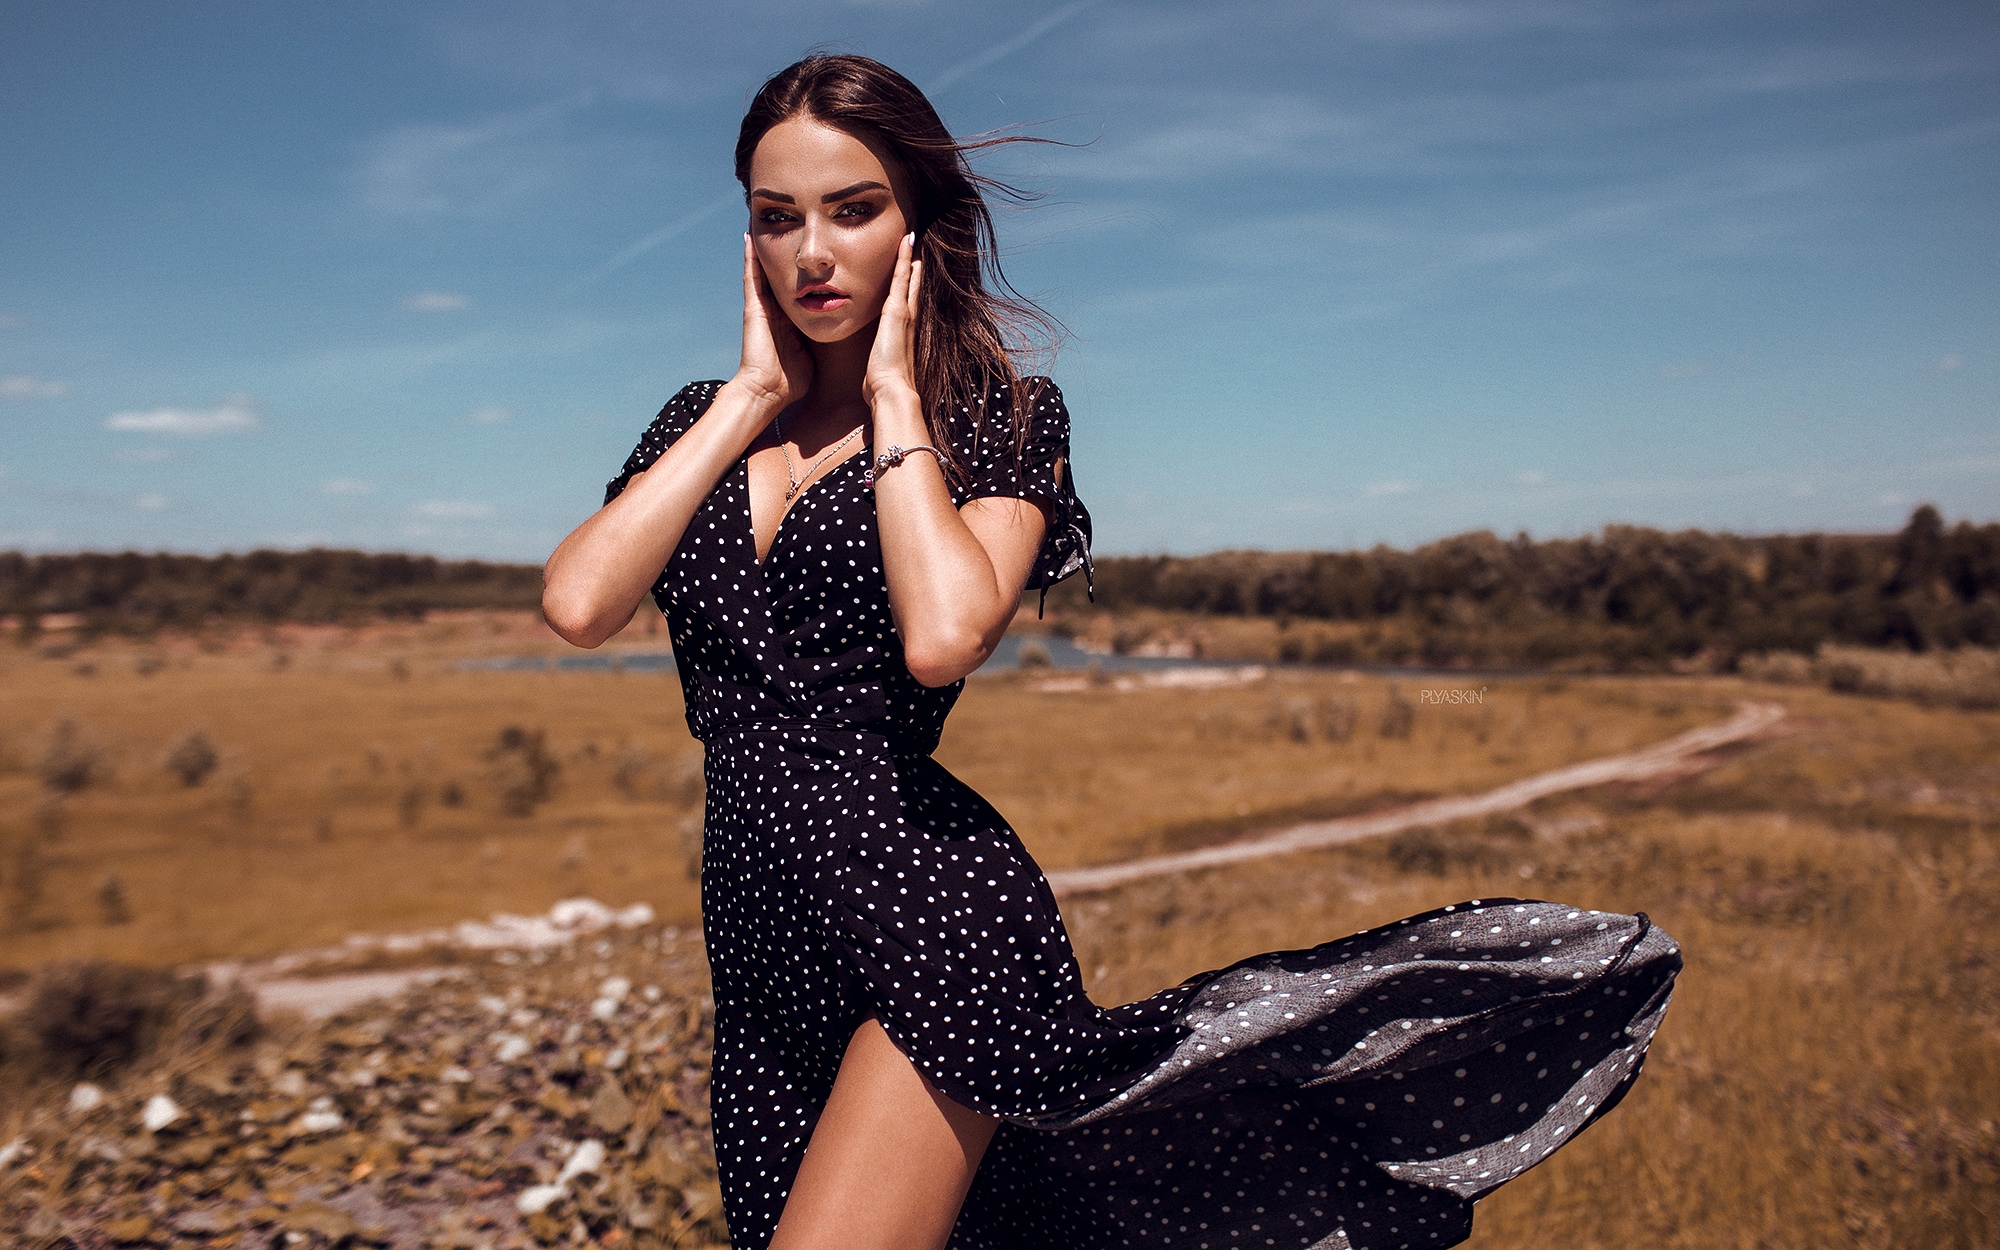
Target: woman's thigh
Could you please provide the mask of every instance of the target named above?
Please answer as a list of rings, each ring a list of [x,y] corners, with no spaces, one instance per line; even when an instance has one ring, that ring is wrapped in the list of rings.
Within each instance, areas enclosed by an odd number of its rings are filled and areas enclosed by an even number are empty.
[[[773,1250],[941,1250],[948,1240],[960,1208],[999,1121],[953,1103],[929,1084],[871,1016],[856,1030],[845,1053],[831,1093],[811,1137],[771,1244]]]

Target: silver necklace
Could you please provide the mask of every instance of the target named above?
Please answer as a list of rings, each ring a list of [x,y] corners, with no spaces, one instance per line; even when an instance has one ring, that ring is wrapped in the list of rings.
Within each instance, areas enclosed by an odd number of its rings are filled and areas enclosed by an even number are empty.
[[[863,426],[859,425],[815,460],[802,478],[795,473],[795,465],[789,454],[782,428],[782,414],[773,420],[786,466],[789,485],[784,497],[785,503],[790,504],[811,480],[814,474],[826,460],[838,452],[862,432]]]

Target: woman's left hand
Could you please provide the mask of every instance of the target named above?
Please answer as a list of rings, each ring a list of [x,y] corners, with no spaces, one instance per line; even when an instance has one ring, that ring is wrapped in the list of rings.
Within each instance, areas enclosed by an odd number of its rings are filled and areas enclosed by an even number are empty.
[[[879,414],[883,400],[900,396],[917,399],[915,368],[915,331],[922,272],[922,262],[914,259],[914,234],[906,234],[900,243],[891,286],[880,317],[862,383],[863,399]]]

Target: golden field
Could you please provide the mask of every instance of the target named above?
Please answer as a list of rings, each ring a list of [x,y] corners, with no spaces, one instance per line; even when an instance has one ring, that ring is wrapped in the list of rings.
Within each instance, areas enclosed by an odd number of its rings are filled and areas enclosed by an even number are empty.
[[[2000,836],[2000,714],[1717,678],[1403,678],[1281,671],[1229,689],[1044,690],[1035,673],[974,680],[938,755],[996,803],[1051,869],[1186,848],[1296,820],[1463,792],[1656,741],[1725,716],[1739,698],[1782,701],[1792,713],[1775,734],[1678,783],[1571,794],[1518,814],[1086,896],[1066,904],[1080,959],[1099,1001],[1123,1001],[1255,951],[1308,944],[1461,898],[1524,895],[1649,914],[1684,943],[1688,967],[1643,1079],[1623,1105],[1571,1147],[1482,1205],[1473,1247],[1970,1247],[2000,1245]],[[698,749],[685,735],[677,683],[666,674],[462,671],[465,656],[543,647],[511,626],[458,623],[385,635],[280,636],[204,648],[106,644],[54,659],[12,650],[0,657],[0,883],[10,927],[0,966],[17,974],[49,960],[91,955],[161,964],[248,957],[333,943],[350,933],[417,930],[499,910],[534,912],[567,895],[652,903],[667,921],[695,918],[686,840],[699,806]],[[213,767],[193,786],[169,771],[196,729],[214,746]],[[1479,704],[1419,703],[1423,687],[1486,688]],[[63,761],[90,775],[67,796],[46,784]]]
[[[84,955],[160,963],[250,957],[338,942],[348,934],[429,928],[499,911],[536,912],[579,893],[617,905],[643,899],[669,921],[694,921],[699,906],[689,860],[700,812],[700,747],[686,732],[677,680],[667,673],[464,670],[464,659],[549,651],[531,632],[501,621],[484,630],[456,623],[387,635],[250,641],[205,650],[102,646],[55,659],[0,653],[0,840],[10,932],[0,970]],[[1474,789],[1657,740],[1727,714],[1728,698],[1693,686],[1459,679],[1429,684],[1488,688],[1483,705],[1423,706],[1416,684],[1329,674],[1275,677],[1228,690],[1041,693],[1034,679],[977,678],[952,720],[938,757],[1005,812],[1046,867],[1058,868],[1180,848],[1289,820]],[[214,747],[214,769],[190,787],[166,763],[197,731]],[[95,775],[71,794],[52,792],[45,772],[65,752],[89,756]],[[546,798],[522,802],[537,763],[500,746],[509,726],[539,738]],[[105,882],[115,875],[127,920],[106,924]]]

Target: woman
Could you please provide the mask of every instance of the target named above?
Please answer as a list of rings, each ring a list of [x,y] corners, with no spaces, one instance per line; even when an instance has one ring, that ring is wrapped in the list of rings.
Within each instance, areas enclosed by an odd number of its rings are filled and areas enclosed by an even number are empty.
[[[887,67],[856,56],[816,56],[766,82],[743,120],[735,162],[747,199],[742,360],[731,379],[690,385],[669,401],[607,492],[606,506],[565,540],[547,564],[546,616],[568,641],[594,647],[623,627],[650,588],[668,616],[692,729],[708,750],[702,904],[717,1003],[712,1115],[732,1241],[739,1247],[1444,1246],[1468,1234],[1471,1200],[1539,1160],[1623,1094],[1664,1008],[1679,953],[1641,917],[1599,915],[1544,903],[1468,903],[1310,950],[1262,956],[1115,1010],[1088,1001],[1048,884],[999,814],[929,758],[964,678],[993,652],[1023,594],[1088,565],[1089,521],[1070,484],[1066,411],[1052,383],[1015,375],[1006,337],[1035,310],[991,293],[982,276],[999,278],[981,182],[922,94]]]

